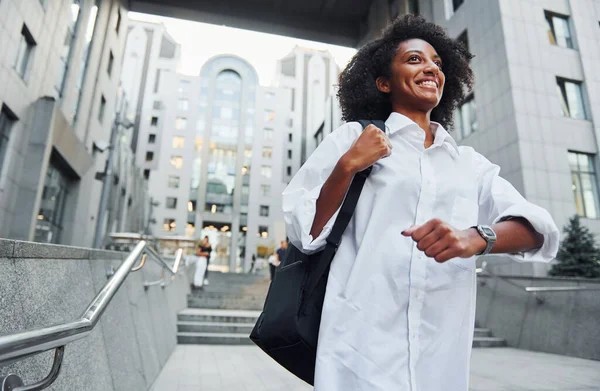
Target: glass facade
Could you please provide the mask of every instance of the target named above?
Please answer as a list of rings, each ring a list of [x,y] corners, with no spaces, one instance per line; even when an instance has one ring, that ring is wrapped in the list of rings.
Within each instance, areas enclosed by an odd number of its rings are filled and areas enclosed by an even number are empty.
[[[236,120],[232,114],[235,111],[239,112],[241,103],[242,79],[238,73],[230,70],[225,70],[216,77],[215,94],[212,119],[212,130],[209,148],[207,185],[205,201],[205,211],[213,213],[222,212],[230,215],[233,211],[233,201],[235,189],[237,154],[237,150],[240,127],[239,116]]]
[[[63,227],[62,225],[68,192],[69,182],[68,178],[51,163],[47,170],[35,232],[35,241],[47,243],[59,243],[61,234]]]

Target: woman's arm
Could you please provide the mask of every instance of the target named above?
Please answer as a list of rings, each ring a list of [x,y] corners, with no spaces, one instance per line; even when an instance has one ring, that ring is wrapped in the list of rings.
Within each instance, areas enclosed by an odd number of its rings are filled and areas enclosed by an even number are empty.
[[[332,172],[324,184],[316,202],[316,211],[310,233],[313,238],[317,237],[321,232],[326,224],[340,207],[344,199],[350,185],[355,174],[367,168],[382,158],[391,155],[391,144],[383,132],[373,125],[369,125],[361,134],[351,148],[338,161]]]

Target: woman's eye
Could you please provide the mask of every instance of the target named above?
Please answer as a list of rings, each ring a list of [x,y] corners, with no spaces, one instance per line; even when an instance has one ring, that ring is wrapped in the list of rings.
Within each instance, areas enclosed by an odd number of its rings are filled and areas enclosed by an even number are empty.
[[[436,61],[433,63],[435,63],[437,67],[441,69],[442,67],[442,62],[440,61]]]

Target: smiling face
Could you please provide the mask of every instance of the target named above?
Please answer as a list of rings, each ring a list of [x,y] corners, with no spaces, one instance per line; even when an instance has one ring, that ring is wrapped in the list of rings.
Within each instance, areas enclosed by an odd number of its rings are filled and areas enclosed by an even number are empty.
[[[390,94],[391,102],[395,112],[400,108],[404,110],[414,110],[429,112],[438,105],[442,97],[445,79],[442,69],[442,60],[433,47],[426,41],[419,39],[410,39],[400,43],[390,66],[391,77],[378,77],[377,86],[380,91]]]

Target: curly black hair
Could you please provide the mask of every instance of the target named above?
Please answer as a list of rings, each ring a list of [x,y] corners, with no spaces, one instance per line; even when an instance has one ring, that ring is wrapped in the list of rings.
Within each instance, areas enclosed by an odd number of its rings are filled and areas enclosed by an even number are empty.
[[[341,107],[343,120],[347,122],[361,119],[386,120],[392,111],[389,95],[380,91],[376,85],[376,79],[382,76],[391,77],[391,64],[401,42],[411,39],[421,39],[433,46],[443,61],[443,71],[445,75],[445,86],[441,101],[431,114],[431,120],[438,122],[447,129],[453,127],[453,113],[456,107],[464,101],[466,93],[472,89],[474,77],[468,61],[474,57],[462,43],[448,36],[440,26],[426,21],[422,16],[409,14],[398,18],[383,31],[382,37],[363,46],[354,56],[339,77],[339,89],[337,94]]]

